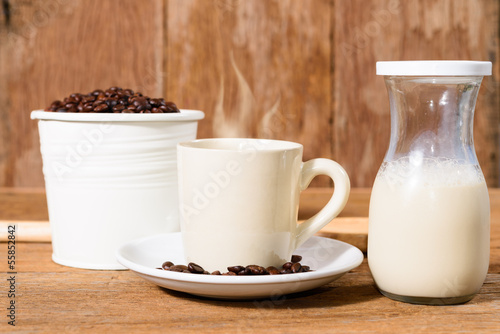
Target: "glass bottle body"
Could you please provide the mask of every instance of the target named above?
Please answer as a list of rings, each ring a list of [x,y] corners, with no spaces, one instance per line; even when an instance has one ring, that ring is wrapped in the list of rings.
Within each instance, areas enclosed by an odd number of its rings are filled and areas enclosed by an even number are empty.
[[[476,157],[472,136],[474,108],[482,76],[442,76],[436,77],[414,76],[386,76],[385,81],[389,95],[391,111],[391,135],[389,148],[375,180],[371,195],[369,221],[368,259],[371,272],[381,293],[393,299],[414,303],[431,304],[454,304],[468,301],[478,292],[486,276],[489,262],[489,231],[490,211],[487,187]]]

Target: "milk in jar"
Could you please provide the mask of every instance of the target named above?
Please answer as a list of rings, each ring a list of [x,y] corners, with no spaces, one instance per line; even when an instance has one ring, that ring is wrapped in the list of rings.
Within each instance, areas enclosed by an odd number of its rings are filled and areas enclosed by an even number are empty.
[[[390,61],[377,63],[377,75],[383,75],[389,97],[390,115],[390,137],[389,146],[373,185],[369,207],[368,263],[377,288],[384,295],[395,300],[412,303],[435,305],[457,304],[469,301],[480,290],[487,273],[489,262],[490,209],[487,186],[476,155],[473,139],[473,123],[476,101],[482,80],[484,75],[491,75],[492,62],[468,61]]]
[[[378,288],[385,293],[412,297],[451,298],[474,295],[478,292],[485,278],[488,269],[489,249],[489,199],[486,184],[482,174],[475,165],[462,165],[454,161],[440,161],[429,159],[420,162],[423,166],[412,175],[408,170],[408,159],[401,159],[390,163],[384,163],[377,176],[373,187],[370,207],[368,256],[370,269]]]

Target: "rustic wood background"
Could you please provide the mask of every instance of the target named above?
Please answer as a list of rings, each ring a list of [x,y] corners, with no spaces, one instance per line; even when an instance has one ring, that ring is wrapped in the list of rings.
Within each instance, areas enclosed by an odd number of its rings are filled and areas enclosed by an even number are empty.
[[[44,187],[36,121],[29,119],[30,110],[46,107],[52,101],[76,92],[85,92],[114,85],[131,88],[152,96],[162,96],[184,108],[201,109],[207,114],[199,127],[199,137],[234,136],[273,138],[297,141],[305,145],[305,159],[316,157],[333,158],[345,167],[354,187],[370,187],[388,146],[390,128],[387,96],[382,78],[375,75],[375,62],[381,60],[469,59],[493,61],[494,76],[484,79],[476,108],[475,141],[478,157],[490,187],[499,187],[499,92],[500,88],[499,45],[499,0],[493,0],[208,0],[3,0],[0,21],[0,187]],[[315,185],[330,185],[327,179],[318,179]]]

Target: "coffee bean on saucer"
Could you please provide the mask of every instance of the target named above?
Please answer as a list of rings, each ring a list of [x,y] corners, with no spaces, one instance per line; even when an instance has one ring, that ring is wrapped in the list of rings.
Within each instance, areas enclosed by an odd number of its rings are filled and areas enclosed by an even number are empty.
[[[237,266],[232,266],[227,268],[229,272],[232,272],[236,274],[245,269],[245,267],[239,265]]]
[[[167,261],[162,264],[162,268],[165,270],[169,270],[174,264],[170,261]]]
[[[204,273],[204,269],[196,263],[190,262],[187,267],[189,271],[189,272],[197,274],[202,274]]]
[[[171,267],[170,266],[169,271],[184,272],[189,272],[188,267],[184,265],[175,265]]]
[[[271,275],[275,275],[280,274],[280,272],[276,267],[272,266],[271,266],[267,268],[266,269],[270,276]]]
[[[280,272],[280,274],[289,274],[293,272],[289,269],[282,269]]]
[[[246,268],[252,276],[253,275],[264,275],[268,274],[267,270],[263,267],[256,265],[250,265],[246,267]]]
[[[291,269],[292,273],[296,273],[300,272],[302,267],[300,263],[298,262],[294,263],[293,264],[290,269]]]
[[[303,265],[299,262],[293,262],[296,261],[300,261],[302,257],[294,254],[291,261],[283,264],[281,270],[273,266],[265,268],[258,265],[249,265],[245,267],[240,265],[227,267],[228,272],[222,273],[218,270],[214,271],[211,273],[203,269],[203,267],[195,263],[191,262],[187,265],[174,265],[174,263],[170,261],[164,262],[161,267],[156,269],[185,273],[211,275],[234,276],[274,275],[285,274],[300,273],[312,271],[309,266]]]

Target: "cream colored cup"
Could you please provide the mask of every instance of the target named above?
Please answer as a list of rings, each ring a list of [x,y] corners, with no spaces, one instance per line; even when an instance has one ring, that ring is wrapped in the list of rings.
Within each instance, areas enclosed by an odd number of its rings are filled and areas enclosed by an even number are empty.
[[[208,271],[221,270],[227,271],[227,266],[256,264],[263,266],[279,266],[290,260],[292,254],[301,244],[327,224],[345,207],[350,191],[350,182],[345,170],[336,162],[326,159],[313,159],[302,163],[303,146],[297,143],[274,140],[250,139],[225,139],[203,139],[178,144],[178,167],[182,238],[187,262],[195,262]],[[327,175],[334,181],[335,189],[331,199],[322,210],[302,224],[297,223],[298,206],[300,192],[307,188],[312,179],[318,175]]]

